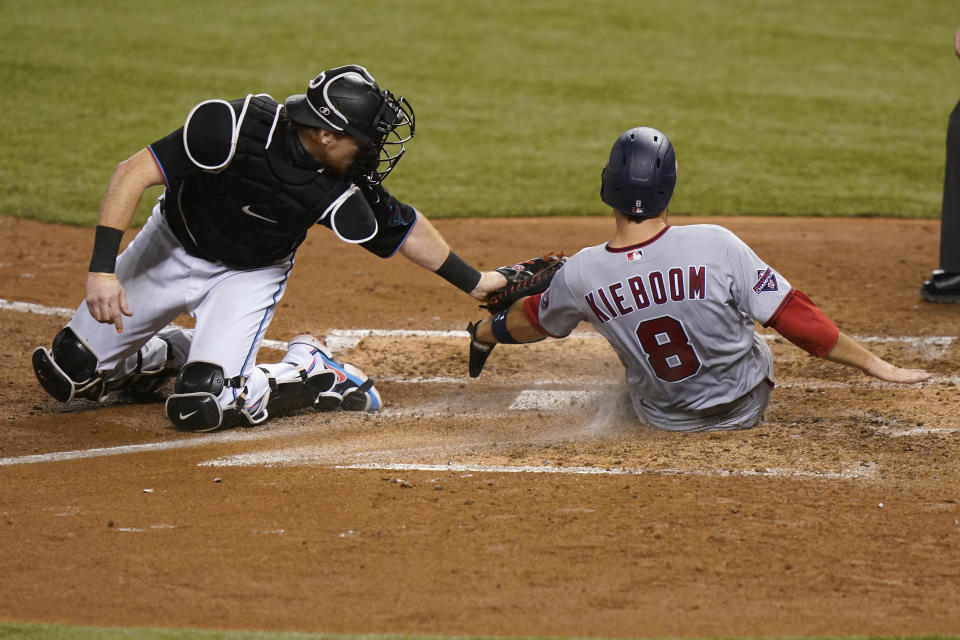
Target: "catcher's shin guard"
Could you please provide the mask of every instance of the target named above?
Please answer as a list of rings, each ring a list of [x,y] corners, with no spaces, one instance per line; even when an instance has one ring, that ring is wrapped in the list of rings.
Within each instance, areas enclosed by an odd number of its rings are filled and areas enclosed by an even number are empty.
[[[335,358],[323,342],[307,334],[301,334],[291,340],[288,355],[295,349],[303,349],[311,358],[319,361],[327,372],[335,374],[334,382],[329,389],[318,394],[314,407],[319,411],[339,409],[354,411],[378,411],[382,405],[382,399],[372,380],[353,364],[341,362]]]
[[[467,330],[471,339],[469,350],[469,374],[471,378],[475,378],[479,376],[495,344],[487,343],[477,340],[476,335],[477,329],[480,323],[468,323]]]
[[[176,428],[196,432],[209,432],[236,426],[259,424],[268,418],[266,406],[268,390],[260,403],[252,411],[245,406],[246,394],[246,381],[241,375],[226,380],[223,368],[217,364],[201,361],[194,361],[186,364],[181,368],[177,376],[174,393],[168,397],[165,405],[167,416]],[[220,402],[220,396],[225,387],[243,389],[232,406],[223,407]]]
[[[113,371],[106,375],[106,388],[108,392],[119,391],[135,401],[148,402],[156,399],[155,391],[168,380],[175,377],[186,360],[192,338],[193,330],[176,327],[168,327],[149,339],[136,353],[130,356]]]
[[[288,415],[302,409],[314,408],[320,395],[333,389],[337,381],[336,373],[327,369],[322,361],[316,354],[321,345],[315,338],[306,334],[297,335],[289,344],[288,350],[281,363],[264,365],[257,368],[265,374],[271,391],[268,407],[271,415],[276,416]]]
[[[32,356],[32,363],[37,380],[47,393],[60,402],[66,402],[76,397],[97,401],[104,396],[104,377],[98,369],[99,362],[97,357],[70,327],[65,327],[55,336],[51,351],[42,346],[35,349]]]

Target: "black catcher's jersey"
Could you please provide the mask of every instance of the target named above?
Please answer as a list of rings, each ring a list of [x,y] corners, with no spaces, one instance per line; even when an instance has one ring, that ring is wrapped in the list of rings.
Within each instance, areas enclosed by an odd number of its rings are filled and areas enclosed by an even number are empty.
[[[295,251],[312,225],[319,223],[332,229],[343,241],[359,244],[376,255],[387,258],[399,249],[413,225],[417,214],[412,207],[395,199],[383,186],[359,188],[337,173],[323,168],[303,147],[295,127],[280,115],[280,105],[266,95],[249,95],[243,99],[228,102],[217,100],[203,101],[190,112],[184,126],[148,146],[164,176],[163,208],[169,225],[188,252],[199,257],[242,269],[255,268],[271,264]]]

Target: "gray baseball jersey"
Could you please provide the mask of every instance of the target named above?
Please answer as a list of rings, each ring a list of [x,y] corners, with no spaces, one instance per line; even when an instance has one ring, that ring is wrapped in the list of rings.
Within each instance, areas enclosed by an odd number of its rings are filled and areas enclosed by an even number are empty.
[[[663,428],[700,428],[760,387],[765,392],[759,412],[765,407],[772,381],[772,355],[754,330],[753,320],[766,325],[789,295],[791,285],[732,232],[717,225],[669,226],[649,241],[631,247],[614,249],[604,244],[585,248],[569,259],[541,297],[537,315],[542,329],[555,337],[567,336],[581,321],[589,321],[610,343],[626,368],[627,382],[637,414]]]

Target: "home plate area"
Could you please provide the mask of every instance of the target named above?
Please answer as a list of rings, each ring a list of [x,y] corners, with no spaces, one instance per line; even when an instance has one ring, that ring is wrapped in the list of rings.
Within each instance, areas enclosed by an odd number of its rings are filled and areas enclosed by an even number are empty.
[[[278,421],[278,425],[297,426],[295,443],[284,437],[259,440],[245,452],[206,459],[204,466],[324,466],[332,468],[510,473],[635,474],[816,478],[857,481],[909,474],[912,467],[947,471],[947,452],[958,450],[957,378],[941,375],[919,386],[883,384],[858,372],[818,360],[775,337],[768,337],[778,364],[777,386],[764,423],[748,431],[683,434],[663,432],[638,425],[627,400],[622,365],[606,343],[590,332],[577,333],[570,339],[496,348],[480,378],[470,379],[466,373],[466,333],[400,335],[367,333],[344,345],[340,356],[363,367],[376,381],[386,404],[378,415],[304,414]],[[872,339],[871,349],[906,366],[933,366],[955,348],[950,338]]]

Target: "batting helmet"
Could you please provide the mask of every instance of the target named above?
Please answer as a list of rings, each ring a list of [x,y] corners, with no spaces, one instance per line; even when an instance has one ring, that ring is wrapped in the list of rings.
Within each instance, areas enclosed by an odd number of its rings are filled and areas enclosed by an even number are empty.
[[[378,158],[376,165],[366,177],[371,184],[379,184],[393,168],[405,151],[405,143],[414,136],[414,112],[404,97],[396,98],[391,92],[381,89],[363,66],[347,65],[322,72],[309,83],[306,93],[289,96],[285,102],[285,109],[291,121],[313,127],[320,127],[352,136],[375,152]]]
[[[628,130],[618,137],[612,147],[608,161],[602,172],[601,197],[604,203],[631,217],[640,219],[655,217],[668,207],[676,182],[677,173],[674,149],[668,138],[661,131],[646,127],[637,127]]]

